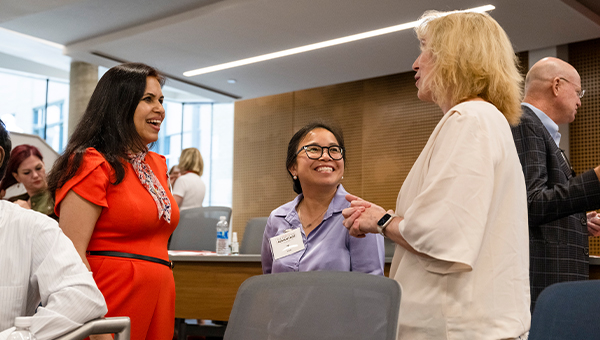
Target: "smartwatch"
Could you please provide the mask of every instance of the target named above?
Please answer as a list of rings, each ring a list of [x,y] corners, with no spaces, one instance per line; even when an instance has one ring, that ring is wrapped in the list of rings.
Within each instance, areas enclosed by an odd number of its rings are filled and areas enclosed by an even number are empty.
[[[398,215],[386,213],[377,223],[377,229],[379,233],[380,234],[385,237],[386,237],[384,233],[386,228],[393,219],[393,218],[398,217]]]

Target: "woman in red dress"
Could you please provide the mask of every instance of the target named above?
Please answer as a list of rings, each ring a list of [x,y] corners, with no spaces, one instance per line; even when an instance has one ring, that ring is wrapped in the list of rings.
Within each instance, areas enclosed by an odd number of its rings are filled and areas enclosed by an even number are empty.
[[[59,224],[63,231],[73,242],[83,261],[93,273],[94,278],[108,305],[108,316],[128,316],[131,320],[131,339],[169,339],[173,337],[174,319],[175,287],[167,252],[167,240],[179,222],[179,211],[170,192],[165,157],[148,151],[148,145],[156,141],[165,114],[161,87],[165,80],[158,71],[144,64],[130,63],[111,68],[100,80],[91,98],[85,113],[69,141],[65,152],[56,162],[49,178],[49,189],[56,194],[55,213],[60,216]],[[111,337],[106,335],[99,339]]]

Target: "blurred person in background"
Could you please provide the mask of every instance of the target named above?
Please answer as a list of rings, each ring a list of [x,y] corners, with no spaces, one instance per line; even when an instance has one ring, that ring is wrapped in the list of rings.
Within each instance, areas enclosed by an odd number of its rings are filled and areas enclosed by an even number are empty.
[[[4,191],[15,184],[21,183],[26,191],[24,194],[7,198],[7,200],[15,203],[24,208],[40,212],[53,218],[58,219],[54,212],[54,199],[48,190],[48,186],[45,165],[43,161],[43,157],[38,149],[32,145],[23,144],[16,147],[12,150],[5,175],[0,184],[0,191]]]
[[[205,195],[206,187],[201,178],[204,165],[202,156],[200,152],[197,148],[189,148],[182,150],[180,157],[178,166],[181,174],[175,183],[172,193],[180,209],[185,209],[197,207],[202,207],[203,202]]]
[[[172,166],[169,172],[169,178],[171,189],[173,188],[176,181],[181,175],[181,172],[178,166],[179,165],[175,165],[173,166]]]

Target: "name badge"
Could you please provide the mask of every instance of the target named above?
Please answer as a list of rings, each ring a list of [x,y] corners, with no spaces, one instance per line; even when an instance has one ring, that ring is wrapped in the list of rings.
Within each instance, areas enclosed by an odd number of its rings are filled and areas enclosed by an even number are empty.
[[[270,238],[270,242],[271,248],[273,255],[274,260],[293,254],[304,249],[305,247],[302,239],[302,235],[300,229],[298,228],[280,235]]]

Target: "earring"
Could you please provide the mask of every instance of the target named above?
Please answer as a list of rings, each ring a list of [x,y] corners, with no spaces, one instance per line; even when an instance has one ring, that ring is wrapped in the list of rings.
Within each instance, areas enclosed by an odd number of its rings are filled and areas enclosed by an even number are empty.
[[[343,175],[341,178],[342,179],[344,179]]]
[[[295,175],[293,175],[293,179],[296,180],[297,180],[297,176]]]

